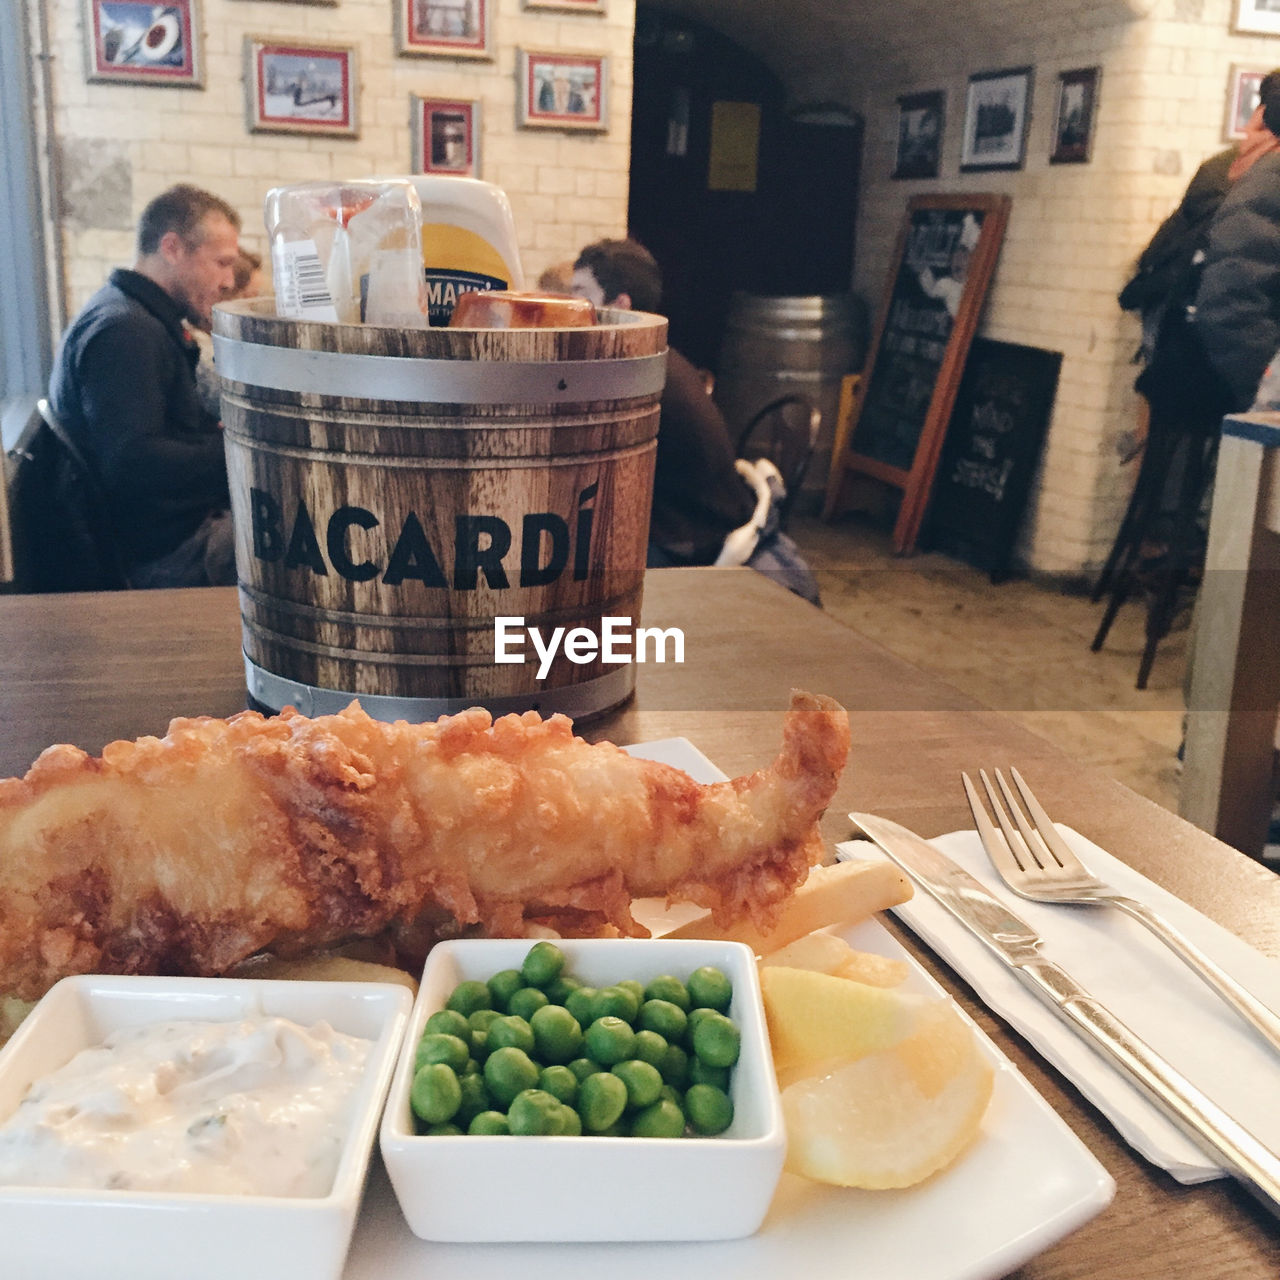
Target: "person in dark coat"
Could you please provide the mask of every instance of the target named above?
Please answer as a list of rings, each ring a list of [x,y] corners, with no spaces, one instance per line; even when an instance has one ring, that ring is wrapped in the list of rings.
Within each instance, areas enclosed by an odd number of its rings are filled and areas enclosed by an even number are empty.
[[[745,562],[779,581],[815,604],[820,603],[817,584],[794,543],[778,528],[777,497],[768,505],[771,518],[756,535],[727,541],[737,530],[746,533],[757,513],[758,496],[752,487],[779,483],[760,476],[749,481],[736,469],[734,444],[726,421],[708,392],[705,376],[673,347],[667,347],[667,378],[661,401],[649,541],[650,566],[742,564],[733,549],[739,545],[753,547]],[[570,291],[596,305],[659,313],[663,278],[656,260],[640,243],[626,238],[598,241],[581,251],[574,264]]]
[[[1211,221],[1194,309],[1194,325],[1205,354],[1226,390],[1227,411],[1244,411],[1253,404],[1262,378],[1280,347],[1280,71],[1273,71],[1262,82],[1260,101],[1231,172],[1231,186]]]
[[[234,551],[223,440],[216,418],[201,406],[195,373],[200,352],[182,322],[207,328],[213,305],[233,288],[240,219],[235,210],[216,195],[182,184],[153,199],[143,211],[137,233],[137,250],[133,269],[116,269],[63,335],[50,379],[49,398],[54,415],[91,466],[106,497],[110,524],[130,585],[141,587],[228,585],[235,583]]]

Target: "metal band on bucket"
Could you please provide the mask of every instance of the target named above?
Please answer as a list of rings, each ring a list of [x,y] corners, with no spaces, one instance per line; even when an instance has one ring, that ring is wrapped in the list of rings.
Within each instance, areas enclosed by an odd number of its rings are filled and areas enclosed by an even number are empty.
[[[633,664],[625,664],[605,675],[561,688],[493,698],[414,698],[323,689],[270,673],[255,663],[244,654],[247,693],[257,702],[278,711],[288,704],[307,716],[338,714],[356,699],[372,718],[384,721],[401,719],[417,723],[456,713],[479,704],[495,715],[536,710],[545,717],[559,712],[577,720],[597,714],[626,701],[634,689],[635,671]]]
[[[354,399],[423,403],[480,404],[562,403],[632,399],[660,393],[665,383],[666,352],[645,356],[560,362],[460,360],[328,352],[262,345],[215,334],[213,338],[217,371],[224,378],[245,385],[286,392],[319,394]]]

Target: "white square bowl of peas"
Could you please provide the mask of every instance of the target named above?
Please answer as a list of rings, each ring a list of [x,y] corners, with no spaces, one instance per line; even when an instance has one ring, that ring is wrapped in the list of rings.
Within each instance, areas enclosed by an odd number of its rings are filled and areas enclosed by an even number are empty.
[[[416,1236],[439,1242],[696,1240],[737,1239],[757,1231],[773,1197],[785,1155],[785,1135],[754,954],[743,944],[699,940],[611,939],[541,941],[476,939],[440,943],[430,952],[393,1080],[379,1135],[382,1155],[403,1214]]]

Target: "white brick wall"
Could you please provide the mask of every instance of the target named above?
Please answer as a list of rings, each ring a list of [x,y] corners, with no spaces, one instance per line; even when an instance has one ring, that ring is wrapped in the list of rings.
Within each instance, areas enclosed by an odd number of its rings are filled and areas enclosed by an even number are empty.
[[[1055,410],[1019,556],[1037,570],[1076,573],[1099,566],[1111,544],[1137,468],[1120,466],[1116,442],[1135,423],[1138,409],[1131,358],[1139,337],[1136,319],[1119,311],[1115,297],[1154,228],[1176,205],[1198,163],[1225,145],[1222,135],[1230,64],[1280,66],[1280,41],[1231,33],[1232,0],[1206,0],[1198,7],[1176,0],[1153,0],[1147,17],[1118,21],[1112,8],[1091,16],[1034,0],[1009,0],[1005,38],[997,48],[982,34],[930,48],[913,24],[886,34],[898,57],[860,66],[855,51],[843,74],[864,92],[851,102],[868,120],[856,249],[856,286],[877,307],[907,197],[917,192],[995,191],[1012,195],[1011,218],[980,333],[991,338],[1063,351],[1064,357]],[[972,72],[1034,65],[1034,91],[1025,167],[1020,171],[961,175],[959,165],[966,86]],[[947,115],[941,175],[935,181],[892,181],[899,94],[945,88]],[[1048,164],[1058,72],[1095,65],[1103,68],[1092,161],[1083,165]],[[1174,16],[1201,9],[1195,21]]]
[[[152,197],[176,181],[189,181],[219,193],[241,211],[246,246],[266,250],[261,202],[270,186],[307,180],[410,172],[410,95],[469,98],[481,103],[480,177],[504,187],[513,205],[525,272],[533,281],[546,266],[572,256],[592,239],[624,234],[627,212],[634,0],[610,0],[604,15],[522,9],[521,0],[495,0],[492,29],[496,55],[493,61],[396,56],[393,0],[342,0],[336,8],[239,0],[203,0],[205,89],[86,83],[82,0],[50,0],[54,117],[59,142],[126,142],[134,219]],[[245,34],[355,45],[358,61],[358,139],[249,133],[246,123],[243,46]],[[608,133],[596,134],[516,128],[516,48],[602,52],[609,56]],[[131,228],[66,227],[63,238],[68,315],[74,314],[115,265],[128,265],[133,255]]]

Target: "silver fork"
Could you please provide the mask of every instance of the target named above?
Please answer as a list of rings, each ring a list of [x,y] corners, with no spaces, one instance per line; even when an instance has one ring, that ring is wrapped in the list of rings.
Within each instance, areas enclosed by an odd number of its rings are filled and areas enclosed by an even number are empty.
[[[1113,890],[1080,863],[1016,769],[1010,770],[1019,794],[1015,794],[1000,771],[995,771],[999,794],[984,770],[979,773],[999,828],[993,825],[968,774],[961,776],[981,841],[995,868],[1011,890],[1024,898],[1041,902],[1116,907],[1140,922],[1160,938],[1274,1047],[1280,1050],[1280,1016],[1247,991],[1172,925],[1144,904]],[[1027,821],[1024,805],[1035,825]]]

